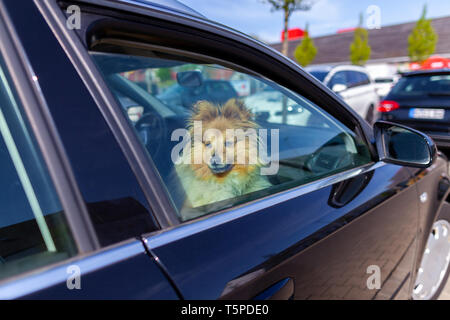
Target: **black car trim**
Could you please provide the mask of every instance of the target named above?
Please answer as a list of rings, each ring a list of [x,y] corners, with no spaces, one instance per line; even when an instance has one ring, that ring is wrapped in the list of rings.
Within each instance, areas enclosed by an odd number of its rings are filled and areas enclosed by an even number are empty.
[[[226,67],[254,76],[262,78],[264,77],[260,74],[247,68],[225,60],[217,58],[212,58],[210,56],[189,51],[172,48],[167,47],[155,44],[150,44],[139,42],[119,39],[111,38],[103,38],[96,41],[92,46],[94,47],[98,45],[110,45],[126,47],[146,50],[152,50],[172,54],[177,56],[181,56],[189,58],[201,60],[202,62],[206,62],[220,64]],[[103,52],[102,50],[97,52]]]
[[[446,68],[442,69],[437,69],[421,70],[406,72],[401,74],[403,78],[404,77],[408,77],[432,75],[450,75],[450,70],[449,68]]]
[[[56,2],[47,0],[45,4],[41,1],[34,1],[45,19],[65,50],[76,69],[98,106],[128,161],[152,209],[152,214],[162,229],[179,223],[174,211],[168,208],[173,208],[172,203],[168,196],[156,182],[160,179],[154,168],[152,160],[148,157],[139,140],[132,130],[127,120],[122,114],[121,108],[117,103],[95,64],[84,47],[77,39],[76,34],[67,29],[65,23],[65,17]]]
[[[100,247],[86,208],[63,146],[37,81],[32,80],[35,76],[16,34],[3,2],[0,2],[0,40],[2,44],[0,50],[9,68],[9,72],[26,114],[32,130],[43,156],[65,214],[66,219],[79,252],[84,253],[92,251]]]
[[[165,10],[172,10],[180,13],[186,15],[194,16],[195,17],[206,18],[205,16],[191,8],[186,6],[180,2],[178,2],[180,6],[181,5],[185,7],[186,8],[175,8],[167,5],[161,4],[154,2],[153,1],[151,5],[158,7]],[[145,1],[141,0],[121,0],[122,2],[126,2],[130,4],[131,5],[139,5],[144,6],[148,5]]]

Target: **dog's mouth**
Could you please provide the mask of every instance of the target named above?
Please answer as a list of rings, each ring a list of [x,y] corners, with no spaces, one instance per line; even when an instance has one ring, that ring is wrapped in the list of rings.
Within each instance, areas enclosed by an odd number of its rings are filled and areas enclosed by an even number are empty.
[[[215,174],[222,174],[230,171],[233,167],[233,165],[231,164],[211,164],[207,166],[209,167],[209,169]]]

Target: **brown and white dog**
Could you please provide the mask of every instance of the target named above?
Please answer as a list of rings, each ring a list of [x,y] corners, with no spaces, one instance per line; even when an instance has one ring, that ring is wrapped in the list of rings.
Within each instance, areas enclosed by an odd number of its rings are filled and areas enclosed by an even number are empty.
[[[242,102],[235,99],[231,99],[222,106],[217,106],[205,101],[201,101],[196,104],[192,115],[188,123],[188,129],[192,140],[190,152],[184,153],[181,157],[181,163],[175,166],[177,174],[187,197],[184,207],[193,208],[232,198],[267,188],[271,186],[266,177],[260,174],[261,164],[258,154],[259,139],[248,139],[244,136],[237,134],[230,137],[229,132],[248,132],[252,128],[254,133],[258,128],[257,124],[251,121],[252,115]],[[201,124],[201,130],[200,134],[194,132],[196,124]],[[196,154],[201,156],[201,161],[193,161]],[[208,132],[215,132],[215,135],[208,135]],[[185,220],[193,217],[183,216]]]

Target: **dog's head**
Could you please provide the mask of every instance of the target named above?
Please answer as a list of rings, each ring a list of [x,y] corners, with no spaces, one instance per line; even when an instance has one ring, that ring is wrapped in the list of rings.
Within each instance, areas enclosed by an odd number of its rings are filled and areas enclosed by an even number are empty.
[[[202,154],[202,159],[201,164],[194,164],[193,167],[199,177],[207,179],[213,176],[217,178],[222,178],[232,171],[245,175],[256,168],[257,164],[258,139],[256,130],[258,125],[251,121],[252,113],[247,109],[243,103],[235,99],[231,99],[222,106],[216,106],[206,101],[201,101],[196,104],[191,118],[189,121],[189,127],[191,135],[194,139],[192,150],[194,154]],[[195,123],[201,124],[201,134],[195,130]]]

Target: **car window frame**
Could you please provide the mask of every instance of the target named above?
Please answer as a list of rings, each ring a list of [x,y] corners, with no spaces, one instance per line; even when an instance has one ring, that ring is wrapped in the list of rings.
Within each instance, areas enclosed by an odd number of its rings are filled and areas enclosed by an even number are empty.
[[[9,84],[16,93],[15,97],[28,123],[28,128],[35,140],[35,147],[41,153],[43,161],[55,190],[57,198],[61,205],[62,211],[66,224],[77,250],[76,254],[66,259],[28,270],[0,280],[0,285],[13,282],[18,279],[24,279],[33,274],[38,274],[55,266],[61,265],[100,248],[96,235],[80,192],[63,146],[50,115],[45,99],[40,90],[39,83],[28,61],[26,53],[15,30],[14,26],[8,15],[8,11],[2,2],[0,2],[0,40],[2,44],[0,51],[7,72],[10,78]]]
[[[124,115],[120,107],[110,91],[94,62],[90,56],[83,35],[86,30],[68,30],[65,26],[65,17],[61,8],[54,2],[49,2],[43,4],[39,3],[38,6],[52,29],[57,34],[59,39],[80,75],[85,81],[86,85],[91,93],[98,95],[102,95],[104,99],[99,103],[99,107],[104,108],[107,104],[114,112],[114,120],[122,122],[119,135],[125,135],[127,142],[127,152],[133,152],[132,156],[149,174],[145,187],[154,192],[163,199],[157,205],[163,212],[154,207],[154,203],[149,202],[158,221],[162,218],[166,219],[166,224],[160,225],[163,230],[169,227],[177,226],[183,223],[178,218],[175,207],[169,198],[169,193],[165,189],[165,185],[158,173],[155,165],[147,154]],[[373,160],[368,165],[373,165],[377,157],[373,142],[373,131],[366,126],[353,111],[348,109],[336,98],[335,94],[326,89],[324,85],[297,66],[293,68],[270,57],[267,63],[271,65],[272,70],[278,70],[277,75],[282,79],[283,69],[287,68],[298,77],[306,78],[307,82],[306,88],[320,93],[312,99],[303,93],[300,95],[310,100],[326,111],[338,109],[342,109],[347,123],[352,123],[353,127],[348,128],[365,143]],[[242,62],[231,59],[224,60],[216,55],[205,55],[195,50],[186,51],[178,46],[152,45],[168,52],[205,58],[209,61],[240,70],[250,74],[258,75],[258,71],[242,66]],[[294,85],[297,81],[289,81],[285,79],[284,83],[271,79],[283,87],[287,81],[287,88],[295,92],[299,91]],[[197,30],[188,24],[194,21],[177,15],[177,19],[187,23],[183,26],[192,31]],[[334,106],[327,109],[323,108],[323,103],[317,103],[323,96]],[[206,39],[198,35],[198,39],[209,44],[222,42],[217,39]],[[220,32],[214,34],[220,39],[230,41],[236,41]],[[222,212],[233,210],[233,207],[198,218],[192,221],[213,216]],[[106,10],[106,14],[109,14],[109,10],[116,5],[109,4],[101,9],[99,15],[103,17],[102,9]],[[143,9],[149,16],[145,16],[143,20],[148,21],[156,11]],[[267,73],[269,69],[259,64],[258,70],[264,69]],[[149,27],[148,23],[138,23],[142,27]],[[280,193],[287,193],[296,188],[290,188]],[[175,21],[166,21],[169,25],[176,25]],[[342,116],[336,117],[334,112],[333,117],[341,121]],[[92,78],[96,79],[97,87],[92,82]],[[117,132],[118,128],[110,127],[113,131]],[[168,33],[177,31],[165,29]],[[265,53],[255,50],[260,55]],[[130,7],[124,6],[128,9],[136,9]],[[141,41],[142,45],[149,45]],[[87,0],[87,4],[93,3]],[[127,11],[125,15],[131,14]],[[125,23],[126,19],[120,22]]]
[[[150,213],[156,220],[160,228],[166,228],[177,224],[178,222],[173,214],[168,211],[171,206],[171,201],[164,190],[154,182],[158,180],[158,174],[152,161],[146,155],[146,150],[141,149],[139,138],[131,133],[132,128],[129,125],[128,121],[123,115],[122,107],[117,103],[112,93],[106,85],[92,60],[79,41],[75,34],[66,35],[66,31],[74,31],[66,28],[66,23],[64,15],[58,5],[57,1],[45,3],[41,2],[35,2],[36,5],[52,31],[56,34],[60,45],[66,52],[68,56],[100,110],[106,122],[134,173],[141,189],[151,209]],[[71,45],[76,41],[76,46]]]

